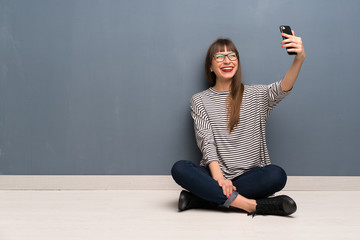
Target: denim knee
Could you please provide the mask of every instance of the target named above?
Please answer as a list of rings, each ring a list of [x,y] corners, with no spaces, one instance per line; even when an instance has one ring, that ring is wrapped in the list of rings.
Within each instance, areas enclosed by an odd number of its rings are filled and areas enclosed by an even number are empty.
[[[172,166],[171,173],[172,176],[180,174],[183,169],[184,169],[184,165],[188,164],[187,163],[187,161],[185,160],[181,160],[179,161],[178,161]]]
[[[280,167],[276,165],[268,165],[267,168],[268,166],[271,170],[271,173],[269,181],[273,183],[274,188],[278,191],[282,190],[285,186],[287,181],[287,175],[283,168]]]
[[[185,160],[181,160],[174,163],[174,164],[171,170],[171,174],[174,180],[179,184],[179,180],[183,178],[186,174],[186,170],[190,162],[191,161]]]

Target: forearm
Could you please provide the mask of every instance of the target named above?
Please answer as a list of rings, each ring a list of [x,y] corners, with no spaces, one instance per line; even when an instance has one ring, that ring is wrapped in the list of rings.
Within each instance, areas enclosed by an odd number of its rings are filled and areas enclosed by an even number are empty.
[[[223,174],[222,173],[221,169],[219,165],[219,162],[215,161],[214,161],[209,164],[209,166],[210,172],[214,180],[219,181],[219,180],[223,180],[224,178]]]
[[[229,198],[233,191],[236,191],[236,187],[234,186],[233,185],[231,180],[225,179],[222,173],[222,171],[219,165],[219,163],[220,162],[214,161],[209,164],[209,168],[212,176],[217,182],[222,189],[223,190],[223,194]]]
[[[304,60],[305,60],[305,52],[302,41],[301,37],[299,37],[295,36],[295,32],[293,30],[291,35],[283,33],[282,32],[282,36],[286,38],[286,39],[282,41],[283,46],[282,47],[287,49],[288,52],[293,52],[297,54],[294,59],[292,64],[287,72],[284,77],[281,83],[281,87],[283,91],[288,91],[292,89],[296,80],[298,76]]]
[[[293,62],[289,69],[285,75],[281,82],[281,87],[283,91],[288,91],[292,89],[297,78],[301,69],[304,59],[305,58],[297,58],[295,57]]]

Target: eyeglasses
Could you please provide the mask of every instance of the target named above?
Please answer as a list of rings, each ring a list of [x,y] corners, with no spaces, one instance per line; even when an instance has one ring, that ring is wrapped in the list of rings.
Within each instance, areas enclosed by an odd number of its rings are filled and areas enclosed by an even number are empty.
[[[231,52],[233,53],[223,54],[216,54],[212,57],[214,58],[216,62],[222,62],[224,61],[226,56],[228,57],[230,61],[236,61],[237,59],[236,53]]]

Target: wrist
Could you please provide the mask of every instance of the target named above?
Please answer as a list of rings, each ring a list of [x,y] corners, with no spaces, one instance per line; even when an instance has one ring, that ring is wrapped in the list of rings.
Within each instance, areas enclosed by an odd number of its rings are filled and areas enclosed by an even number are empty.
[[[226,179],[222,176],[218,176],[220,177],[214,177],[214,180],[218,182]]]
[[[296,55],[294,59],[295,61],[303,63],[305,59],[305,54],[299,55],[300,54]]]

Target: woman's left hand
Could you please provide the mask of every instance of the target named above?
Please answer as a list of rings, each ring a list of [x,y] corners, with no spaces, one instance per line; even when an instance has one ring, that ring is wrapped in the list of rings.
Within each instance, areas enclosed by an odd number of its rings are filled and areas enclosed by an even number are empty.
[[[292,29],[292,34],[294,35],[290,35],[285,33],[281,33],[282,37],[283,36],[287,38],[281,42],[282,46],[282,48],[292,47],[294,48],[288,49],[287,48],[287,52],[296,52],[297,54],[295,57],[295,59],[304,60],[305,58],[305,53],[301,37],[299,37],[295,36],[295,33]]]

